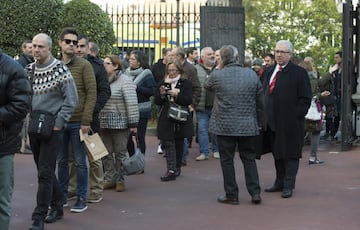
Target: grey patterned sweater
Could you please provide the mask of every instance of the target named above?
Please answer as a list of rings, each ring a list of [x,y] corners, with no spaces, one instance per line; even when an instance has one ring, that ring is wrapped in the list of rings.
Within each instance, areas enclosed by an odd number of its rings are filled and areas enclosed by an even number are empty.
[[[62,62],[52,57],[48,64],[36,64],[34,74],[32,76],[32,70],[34,63],[30,64],[25,67],[26,74],[32,83],[33,94],[32,99],[32,110],[41,110],[50,112],[57,115],[55,126],[59,128],[64,127],[65,123],[69,121],[78,103],[78,97],[75,82],[67,66]]]
[[[99,116],[102,129],[127,129],[133,127],[137,127],[139,120],[139,114],[138,101],[136,93],[136,86],[134,82],[126,75],[119,71],[118,70],[110,83],[111,92],[111,96],[101,111]]]

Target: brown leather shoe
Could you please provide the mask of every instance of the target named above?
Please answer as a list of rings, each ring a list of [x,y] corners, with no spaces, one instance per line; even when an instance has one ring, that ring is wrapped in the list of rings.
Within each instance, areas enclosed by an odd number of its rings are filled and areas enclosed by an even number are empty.
[[[217,200],[218,202],[226,204],[237,205],[239,204],[239,202],[237,198],[229,198],[224,195],[222,195],[218,197]]]
[[[116,189],[115,187],[116,192],[123,192],[125,189],[125,185],[122,183],[116,183]]]
[[[104,181],[103,185],[103,189],[111,189],[115,188],[115,183],[107,181]]]

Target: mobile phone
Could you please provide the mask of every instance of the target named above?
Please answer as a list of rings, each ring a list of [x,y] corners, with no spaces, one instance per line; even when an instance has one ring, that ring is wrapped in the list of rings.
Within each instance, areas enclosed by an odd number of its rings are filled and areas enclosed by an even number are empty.
[[[164,83],[163,86],[164,86],[166,91],[170,90],[171,88],[171,84],[169,83]]]

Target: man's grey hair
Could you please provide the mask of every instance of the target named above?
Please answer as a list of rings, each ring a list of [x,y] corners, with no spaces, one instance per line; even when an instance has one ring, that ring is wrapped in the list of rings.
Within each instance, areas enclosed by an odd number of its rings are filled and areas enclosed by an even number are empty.
[[[51,48],[52,47],[52,43],[53,43],[51,38],[48,34],[44,33],[40,33],[36,35],[35,34],[34,38],[38,36],[45,37],[47,41],[49,47]]]
[[[293,45],[290,41],[286,40],[280,40],[276,43],[276,47],[277,46],[281,44],[285,45],[287,47],[287,51],[290,51],[288,52],[293,53]]]
[[[205,48],[201,49],[200,55],[201,57],[204,56],[204,52],[207,50],[213,50],[212,47],[203,47]]]
[[[235,46],[231,45],[225,45],[220,49],[220,53],[221,59],[224,65],[225,65],[238,62],[239,58],[239,55],[238,50]]]
[[[183,61],[183,59],[185,59],[186,54],[185,49],[179,46],[178,46],[173,49],[176,51],[176,55],[179,55]]]
[[[95,54],[98,55],[99,53],[99,45],[98,47],[97,43],[93,42],[89,42],[89,50]]]

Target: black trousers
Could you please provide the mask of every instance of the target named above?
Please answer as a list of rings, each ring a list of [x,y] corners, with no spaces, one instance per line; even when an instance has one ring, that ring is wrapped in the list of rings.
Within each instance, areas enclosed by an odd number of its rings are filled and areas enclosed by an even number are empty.
[[[140,118],[137,129],[137,136],[139,143],[139,147],[142,153],[145,154],[146,150],[146,146],[145,137],[147,128],[148,118]],[[130,139],[129,138],[127,145],[127,149],[129,153],[130,157],[131,156],[135,153],[135,147],[133,141]]]
[[[227,136],[217,136],[218,146],[220,154],[220,158],[221,166],[223,174],[224,185],[224,189],[227,197],[232,198],[238,198],[238,186],[236,182],[235,170],[234,163],[234,157],[236,148],[237,146],[240,156],[240,158],[243,164],[245,176],[246,186],[249,194],[251,195],[260,194],[261,189],[259,185],[259,179],[256,162],[255,160],[256,156],[254,141],[255,141],[255,137],[249,137]]]
[[[299,165],[299,160],[298,158],[280,159],[275,159],[274,157],[276,172],[276,178],[275,183],[274,185],[280,188],[289,189],[293,189],[295,188],[296,176],[298,171]]]
[[[29,134],[30,143],[33,154],[33,157],[37,168],[38,174],[37,204],[33,212],[32,216],[32,220],[39,219],[43,220],[47,214],[49,205],[55,210],[63,210],[63,194],[60,188],[57,178],[55,174],[56,162],[58,153],[62,148],[64,131],[53,131],[52,136],[47,140],[42,140]]]

